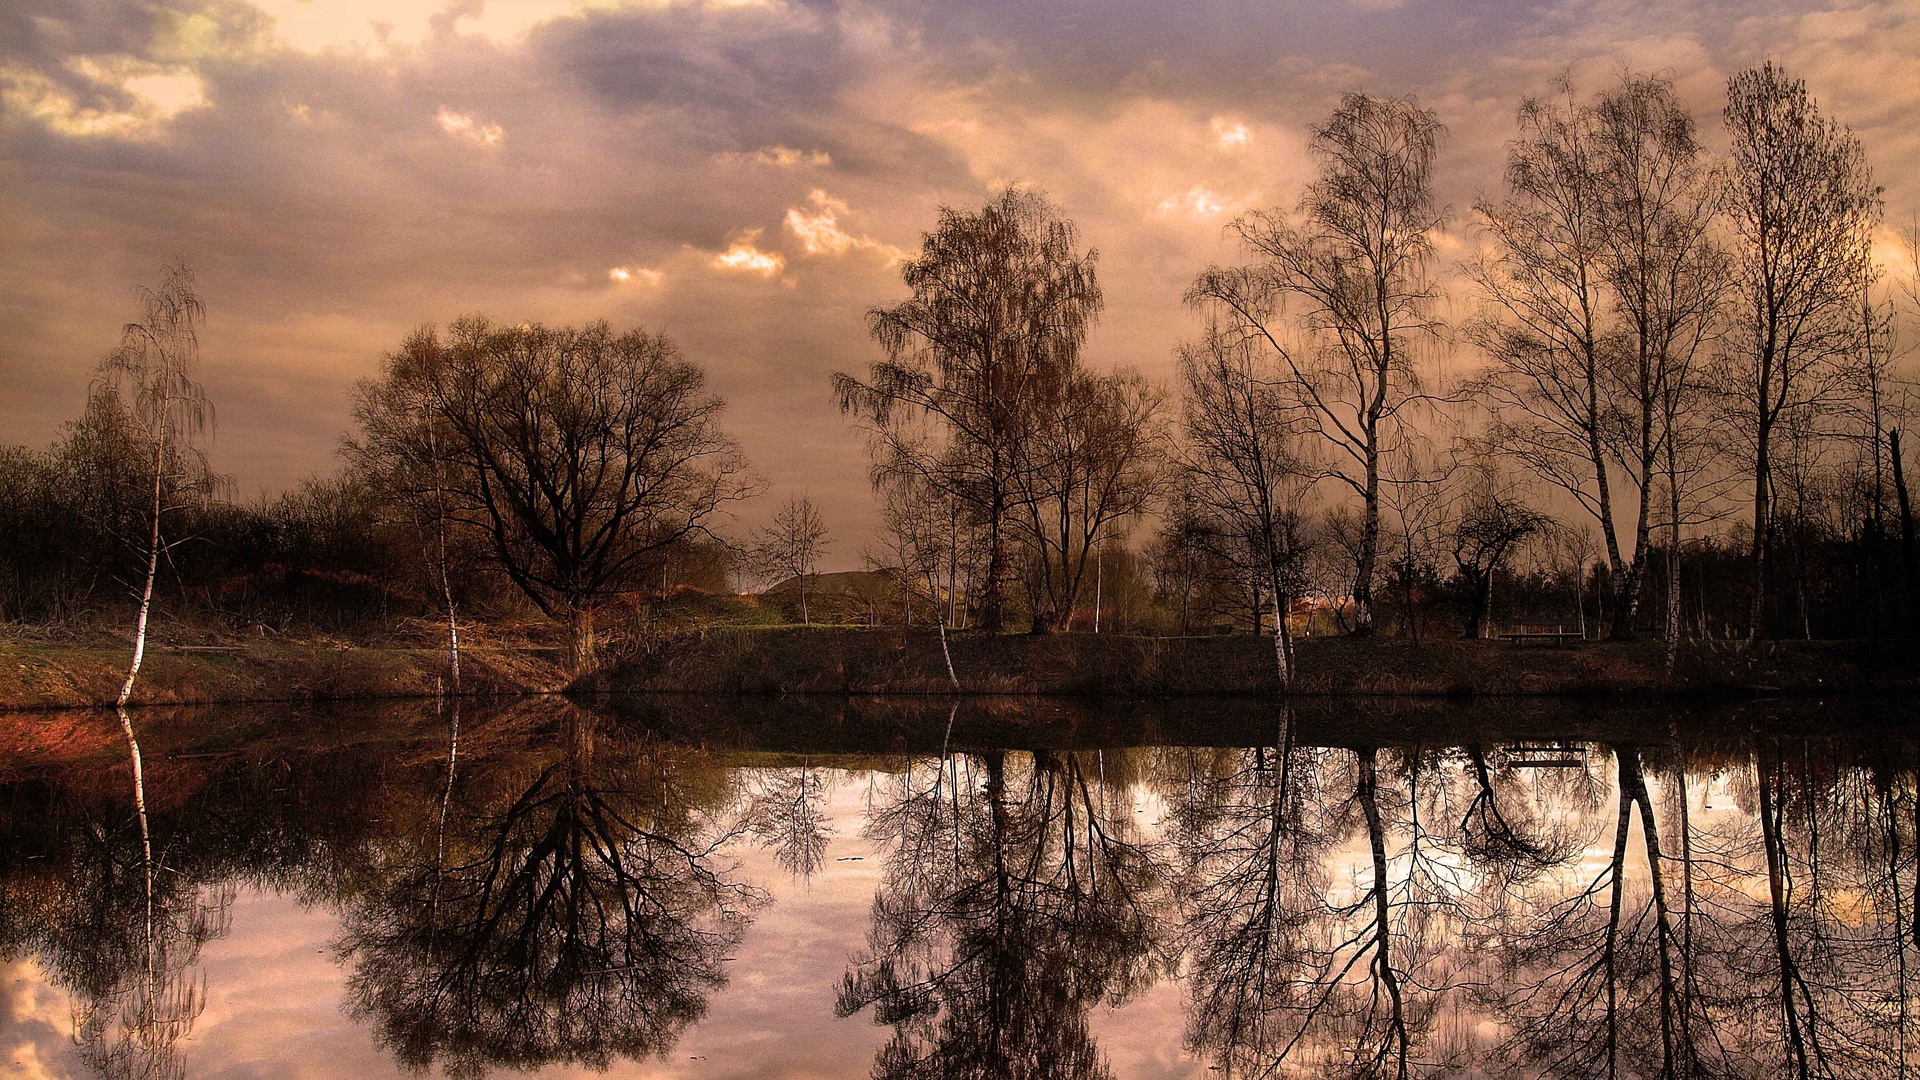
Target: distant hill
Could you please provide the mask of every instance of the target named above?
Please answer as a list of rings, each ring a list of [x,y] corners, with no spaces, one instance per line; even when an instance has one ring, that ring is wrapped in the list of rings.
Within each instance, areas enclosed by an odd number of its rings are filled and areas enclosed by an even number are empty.
[[[865,625],[898,621],[903,598],[898,572],[890,570],[864,570],[790,577],[759,593],[761,603],[778,607],[796,621],[800,619],[802,582],[804,582],[807,608],[812,622]],[[931,607],[925,588],[914,588],[912,592],[915,622],[927,617]]]

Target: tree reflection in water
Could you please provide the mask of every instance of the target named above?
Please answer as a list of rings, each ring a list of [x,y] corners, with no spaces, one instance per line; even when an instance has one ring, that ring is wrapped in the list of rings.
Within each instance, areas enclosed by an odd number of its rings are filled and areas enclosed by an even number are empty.
[[[1175,840],[1186,869],[1181,892],[1189,999],[1188,1044],[1229,1075],[1259,1076],[1301,1070],[1324,1076],[1399,1077],[1466,1063],[1470,1049],[1455,1031],[1441,1029],[1442,1005],[1468,961],[1455,947],[1472,921],[1472,891],[1480,881],[1525,882],[1563,843],[1535,830],[1523,809],[1509,806],[1477,748],[1466,755],[1477,767],[1463,770],[1459,758],[1406,750],[1390,757],[1370,745],[1351,750],[1289,746],[1291,725],[1283,715],[1275,747],[1176,753],[1162,778]]]
[[[102,1077],[166,1080],[187,1075],[181,1045],[204,1008],[204,977],[197,967],[201,946],[227,933],[234,890],[231,883],[201,884],[170,862],[175,836],[171,828],[152,834],[145,812],[147,791],[132,726],[124,710],[119,715],[128,746],[127,801],[83,798],[70,788],[36,785],[12,793],[7,842],[0,845],[0,959],[33,955],[71,997],[74,1038],[81,1062]]]
[[[834,832],[827,815],[827,802],[833,786],[829,775],[803,758],[799,765],[785,768],[756,770],[748,796],[745,824],[772,851],[778,865],[795,877],[808,880],[821,867]]]
[[[731,798],[724,772],[705,766],[698,752],[634,738],[600,741],[592,717],[561,705],[561,752],[516,783],[457,782],[444,838],[424,837],[418,850],[380,870],[378,885],[346,907],[338,953],[350,967],[349,995],[354,1014],[373,1021],[380,1040],[410,1070],[438,1064],[451,1076],[479,1076],[495,1066],[525,1070],[562,1062],[604,1069],[617,1057],[638,1059],[666,1052],[705,1011],[707,996],[724,984],[723,955],[738,941],[762,897],[731,877],[732,867],[716,851],[739,830],[715,819]]]
[[[1104,755],[1035,751],[1024,767],[1008,752],[948,756],[907,767],[888,796],[871,809],[869,837],[890,850],[884,878],[874,902],[868,950],[847,973],[835,1008],[844,1018],[872,1006],[874,1021],[896,1028],[872,1070],[876,1077],[1088,1078],[1112,1075],[1088,1030],[1087,1009],[1101,1001],[1119,1005],[1154,978],[1166,961],[1160,938],[1167,882],[1159,851],[1139,837],[1129,814],[1115,814],[1100,774],[1109,766]]]
[[[1133,1002],[1163,976],[1178,979],[1186,1046],[1225,1075],[1277,1077],[1886,1078],[1920,1076],[1913,1001],[1920,1000],[1920,814],[1912,740],[1880,737],[1659,739],[1657,726],[1601,743],[1566,744],[1554,769],[1492,738],[1448,748],[1361,742],[1295,746],[1283,715],[1265,747],[945,753],[876,774],[865,832],[887,854],[866,944],[841,983],[835,1007],[892,1028],[871,1069],[880,1077],[1108,1077],[1090,1011]],[[805,744],[735,769],[706,747],[647,738],[546,700],[463,716],[380,718],[364,740],[327,729],[213,754],[160,753],[142,791],[118,751],[45,766],[0,761],[0,960],[31,959],[74,1004],[75,1060],[105,1076],[179,1077],[203,997],[197,963],[241,884],[339,912],[348,1004],[404,1066],[468,1075],[557,1064],[596,1066],[666,1052],[706,1010],[761,897],[720,848],[759,843],[784,872],[806,879],[829,854],[833,759]],[[151,859],[144,852],[136,807],[150,811]]]

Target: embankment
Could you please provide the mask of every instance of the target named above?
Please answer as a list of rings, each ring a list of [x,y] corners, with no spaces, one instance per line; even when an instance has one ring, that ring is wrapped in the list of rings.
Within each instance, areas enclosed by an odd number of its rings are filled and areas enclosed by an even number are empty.
[[[1307,639],[1298,643],[1295,694],[1441,695],[1445,696],[1813,693],[1920,690],[1920,667],[1913,642],[1689,643],[1669,679],[1661,642],[1546,644],[1451,640],[1411,643],[1395,639],[1342,639]],[[893,629],[782,628],[708,631],[616,665],[581,688],[616,692],[938,694],[953,692],[936,633]],[[950,644],[961,693],[1126,696],[1270,695],[1277,690],[1271,640],[1246,636],[1157,638],[1083,634],[1041,635],[954,635]]]
[[[439,691],[447,669],[443,650],[274,645],[219,652],[179,652],[163,646],[148,652],[131,703],[140,705],[339,700],[430,696]],[[111,706],[124,678],[129,653],[122,649],[0,644],[0,711]],[[462,651],[462,690],[477,696],[514,696],[559,691],[566,687],[557,651],[525,649],[471,649]]]
[[[1920,648],[1909,642],[1690,643],[1669,679],[1661,643],[1523,644],[1490,641],[1310,639],[1299,643],[1295,693],[1483,697],[1515,695],[1600,697],[1780,693],[1906,692],[1920,690]],[[556,649],[503,648],[462,651],[463,691],[476,697],[509,697],[560,692],[611,693],[921,695],[953,693],[937,635],[921,630],[818,628],[714,629],[612,664],[600,675],[569,684]],[[961,693],[969,695],[1048,695],[1109,698],[1271,696],[1277,691],[1270,641],[1246,636],[1160,638],[1081,634],[1042,636],[960,634],[950,641]],[[431,649],[277,645],[222,652],[154,651],[143,670],[133,702],[145,705],[431,697],[441,690],[445,653]],[[0,644],[0,711],[110,706],[124,674],[124,649]]]

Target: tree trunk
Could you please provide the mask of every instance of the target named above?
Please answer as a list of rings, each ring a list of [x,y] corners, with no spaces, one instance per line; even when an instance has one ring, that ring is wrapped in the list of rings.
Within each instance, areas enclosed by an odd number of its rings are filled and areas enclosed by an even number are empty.
[[[1905,480],[1899,429],[1893,429],[1889,434],[1889,446],[1900,519],[1902,550],[1902,561],[1907,597],[1909,634],[1920,627],[1920,561],[1917,556],[1915,540],[1915,524],[1908,487]]]
[[[1002,580],[1005,572],[1005,544],[1003,534],[1005,515],[1005,496],[997,491],[990,501],[988,524],[988,558],[980,605],[980,628],[988,634],[999,634],[1004,628]]]
[[[594,610],[590,603],[582,601],[572,604],[568,643],[568,657],[571,672],[576,676],[589,674],[597,664],[597,644],[595,638],[595,619]]]
[[[1752,546],[1750,557],[1751,586],[1749,640],[1762,640],[1768,635],[1765,620],[1765,585],[1770,526],[1769,490],[1771,481],[1769,450],[1770,426],[1763,423],[1759,429],[1755,463],[1754,508]]]
[[[1672,494],[1670,529],[1667,559],[1667,593],[1665,629],[1666,643],[1666,674],[1671,679],[1676,669],[1682,619],[1680,547],[1680,510],[1678,493],[1676,484]]]
[[[1269,571],[1272,582],[1272,600],[1275,626],[1274,643],[1278,679],[1282,694],[1290,691],[1293,678],[1293,645],[1286,615],[1289,602],[1284,598],[1279,570],[1269,558]]]
[[[1363,524],[1360,550],[1358,554],[1353,594],[1354,606],[1354,625],[1350,634],[1357,637],[1371,636],[1373,629],[1372,583],[1377,562],[1380,525],[1378,453],[1370,450],[1366,462],[1366,485],[1363,503]]]
[[[133,652],[129,669],[116,700],[116,706],[124,709],[129,700],[143,661],[161,541],[160,527],[163,504],[163,485],[165,461],[165,439],[156,439],[147,566],[137,618]],[[136,766],[138,753],[136,744],[135,750]]]

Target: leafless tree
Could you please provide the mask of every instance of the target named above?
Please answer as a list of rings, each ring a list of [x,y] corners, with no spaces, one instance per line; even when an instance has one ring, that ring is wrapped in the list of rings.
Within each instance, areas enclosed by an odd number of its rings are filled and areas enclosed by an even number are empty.
[[[1095,272],[1096,252],[1080,250],[1076,229],[1040,194],[1008,189],[976,213],[942,208],[939,226],[924,237],[921,255],[902,266],[902,278],[914,295],[898,305],[869,312],[871,332],[888,354],[864,379],[836,372],[833,390],[843,412],[860,418],[872,431],[875,478],[906,472],[963,503],[984,529],[988,555],[978,599],[981,628],[991,632],[1002,630],[1005,583],[1010,571],[1009,549],[1019,473],[1027,464],[1042,414],[1034,407],[1061,394],[1078,365],[1079,350],[1103,303]]]
[[[1692,507],[1684,505],[1698,487],[1704,450],[1710,446],[1701,360],[1721,330],[1722,308],[1730,282],[1728,258],[1712,239],[1718,213],[1720,176],[1707,165],[1689,113],[1677,100],[1668,79],[1628,75],[1593,105],[1599,159],[1605,243],[1601,263],[1627,337],[1627,347],[1613,352],[1608,372],[1612,402],[1608,445],[1638,495],[1632,552],[1615,589],[1614,636],[1631,636],[1646,566],[1656,483],[1665,480],[1668,515],[1667,634],[1670,650],[1677,644],[1680,529]]]
[[[632,586],[637,575],[674,543],[701,534],[727,504],[753,491],[735,445],[718,424],[723,402],[704,390],[705,374],[661,335],[636,330],[616,335],[604,322],[578,328],[498,327],[479,316],[456,321],[444,337],[427,327],[388,357],[383,379],[361,386],[357,408],[366,453],[384,456],[408,452],[385,442],[386,432],[407,429],[389,416],[422,400],[446,426],[452,518],[486,536],[502,571],[543,613],[567,625],[570,662],[576,671],[589,670],[596,660],[595,609],[607,594]]]
[[[453,582],[456,545],[450,541],[451,515],[452,460],[448,450],[454,437],[446,419],[436,413],[425,384],[415,383],[387,385],[378,391],[363,386],[356,416],[362,428],[358,436],[345,438],[343,448],[353,470],[388,504],[397,504],[418,537],[423,538],[431,575],[436,578],[447,628],[449,684],[456,696],[460,691],[459,615]]]
[[[99,365],[98,385],[116,392],[135,420],[130,430],[140,441],[150,461],[151,501],[141,553],[145,561],[131,663],[115,703],[125,709],[143,662],[155,582],[161,557],[178,538],[168,542],[163,529],[168,513],[180,508],[180,499],[196,492],[207,473],[195,441],[212,432],[214,411],[195,375],[199,358],[198,330],[205,316],[193,271],[183,263],[167,267],[158,290],[142,290],[143,318],[124,327],[122,344]],[[139,769],[136,746],[135,769]]]
[[[1238,268],[1210,268],[1188,289],[1188,301],[1218,314],[1224,334],[1258,344],[1277,356],[1281,386],[1329,450],[1326,474],[1351,489],[1361,502],[1362,527],[1354,574],[1355,633],[1372,630],[1372,587],[1379,550],[1381,460],[1398,436],[1407,408],[1425,400],[1416,365],[1420,345],[1436,337],[1427,271],[1433,255],[1431,234],[1445,219],[1430,190],[1432,160],[1442,129],[1435,114],[1409,99],[1383,99],[1348,93],[1332,116],[1314,129],[1312,147],[1320,162],[1320,176],[1306,188],[1295,216],[1265,210],[1238,219],[1231,230],[1260,262]],[[1289,301],[1299,306],[1291,326],[1283,320]]]
[[[806,579],[816,571],[820,557],[830,545],[824,520],[808,496],[789,498],[776,513],[770,525],[764,529],[756,531],[750,553],[751,562],[762,574],[796,580],[804,624],[810,624]]]
[[[1483,475],[1465,498],[1451,530],[1451,552],[1461,580],[1472,592],[1465,633],[1470,639],[1485,636],[1490,629],[1492,585],[1497,572],[1518,544],[1547,527],[1548,518],[1525,504],[1512,488],[1490,473]]]
[[[1298,593],[1298,503],[1307,481],[1298,446],[1304,425],[1297,410],[1290,408],[1268,359],[1248,338],[1213,326],[1201,343],[1183,347],[1180,356],[1185,453],[1181,468],[1186,497],[1230,536],[1244,540],[1260,583],[1268,590],[1273,607],[1275,660],[1281,688],[1289,687],[1293,676],[1293,646],[1287,618],[1290,602]]]
[[[883,484],[882,522],[889,544],[898,558],[905,622],[910,626],[914,582],[923,580],[933,609],[933,617],[952,687],[957,691],[960,687],[947,634],[958,610],[960,568],[963,558],[971,566],[974,554],[963,539],[960,507],[956,499],[941,498],[941,493],[910,474],[889,477]]]
[[[1162,418],[1164,394],[1131,371],[1104,377],[1081,371],[1071,375],[1055,400],[1040,405],[1041,424],[1024,448],[1028,456],[1016,478],[1018,529],[1028,551],[1028,599],[1035,633],[1066,627],[1085,585],[1089,564],[1101,544],[1120,524],[1146,510],[1163,486],[1166,446]]]
[[[1819,409],[1849,387],[1848,358],[1853,354],[1859,284],[1870,272],[1872,232],[1882,205],[1859,140],[1844,126],[1822,114],[1803,83],[1769,62],[1730,79],[1725,119],[1732,145],[1732,164],[1726,202],[1735,237],[1733,252],[1735,306],[1728,387],[1732,419],[1746,445],[1753,482],[1750,619],[1749,635],[1766,637],[1765,583],[1771,535],[1776,430],[1791,414]]]

